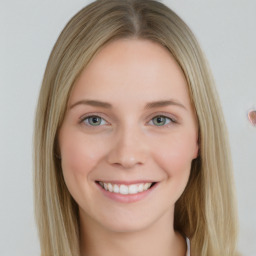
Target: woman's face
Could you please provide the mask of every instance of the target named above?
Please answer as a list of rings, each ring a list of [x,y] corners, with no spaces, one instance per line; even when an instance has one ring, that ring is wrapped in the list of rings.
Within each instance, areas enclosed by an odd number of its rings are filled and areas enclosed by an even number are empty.
[[[158,44],[147,40],[131,39],[122,39],[110,43],[100,50],[90,63],[83,71],[72,89],[65,117],[59,133],[59,144],[64,178],[69,191],[79,206],[80,217],[90,225],[98,225],[105,229],[115,231],[134,231],[149,227],[158,221],[165,219],[172,220],[175,203],[184,190],[189,178],[192,160],[197,157],[198,148],[197,139],[197,124],[195,114],[191,105],[185,78],[180,68],[167,50]]]

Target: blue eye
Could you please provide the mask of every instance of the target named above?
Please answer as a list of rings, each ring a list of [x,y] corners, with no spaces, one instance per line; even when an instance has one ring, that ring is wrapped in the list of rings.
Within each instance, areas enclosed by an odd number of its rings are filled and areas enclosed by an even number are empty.
[[[92,127],[96,127],[104,125],[108,124],[107,123],[102,117],[95,115],[89,115],[91,116],[84,117],[81,121],[81,123],[83,123],[87,126]],[[170,124],[176,123],[176,121],[169,117],[162,115],[158,115],[156,116],[150,120],[150,124],[155,126],[162,127],[167,126]]]
[[[157,126],[163,126],[167,124],[175,122],[170,118],[165,116],[160,115],[155,117],[152,119],[153,124]]]
[[[82,122],[84,122],[86,125],[91,126],[98,126],[106,124],[106,121],[102,118],[98,116],[94,115],[95,116],[89,116],[83,119]]]

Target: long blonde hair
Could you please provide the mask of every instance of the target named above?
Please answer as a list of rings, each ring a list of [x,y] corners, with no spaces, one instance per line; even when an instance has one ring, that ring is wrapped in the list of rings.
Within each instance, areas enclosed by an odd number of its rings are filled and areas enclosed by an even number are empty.
[[[171,10],[163,4],[153,0],[99,0],[90,4],[74,16],[66,26],[60,35],[51,53],[46,69],[39,97],[35,123],[34,150],[35,173],[34,177],[35,203],[35,212],[41,248],[42,256],[79,256],[79,229],[78,206],[71,196],[65,184],[58,155],[58,147],[57,134],[63,120],[70,91],[76,79],[92,58],[107,42],[121,38],[133,38],[153,40],[168,49],[182,69],[187,80],[189,93],[197,114],[199,129],[200,156],[192,162],[191,174],[188,184],[183,194],[176,204],[175,209],[174,227],[191,239],[192,254],[206,256],[234,256],[236,251],[237,225],[236,207],[230,155],[228,143],[228,138],[221,108],[212,77],[203,54],[192,32],[182,20]]]

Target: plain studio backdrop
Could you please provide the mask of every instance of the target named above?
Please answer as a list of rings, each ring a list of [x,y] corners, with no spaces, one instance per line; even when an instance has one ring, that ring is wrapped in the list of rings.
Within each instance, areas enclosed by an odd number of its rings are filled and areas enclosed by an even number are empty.
[[[0,7],[0,134],[0,232],[0,256],[16,256],[39,255],[39,244],[33,215],[32,156],[32,140],[34,116],[39,90],[47,60],[51,50],[60,32],[71,17],[79,10],[91,1],[79,0],[46,0],[42,1],[32,0],[0,0]],[[239,247],[244,256],[256,256],[256,251],[256,163],[256,128],[251,125],[247,118],[247,111],[253,108],[256,110],[256,83],[255,79],[256,67],[256,0],[166,0],[162,1],[179,14],[188,24],[196,35],[208,59],[214,75],[224,111],[229,131],[237,190],[240,224],[240,232]]]

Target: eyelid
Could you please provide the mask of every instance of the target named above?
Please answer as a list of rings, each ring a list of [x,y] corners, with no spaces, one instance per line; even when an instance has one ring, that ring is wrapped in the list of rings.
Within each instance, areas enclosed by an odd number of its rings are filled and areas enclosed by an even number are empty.
[[[159,116],[165,117],[170,119],[173,123],[177,123],[178,121],[177,117],[176,117],[172,114],[165,112],[156,112],[152,114],[151,114],[149,118],[151,119],[149,120],[151,120],[156,117]]]

